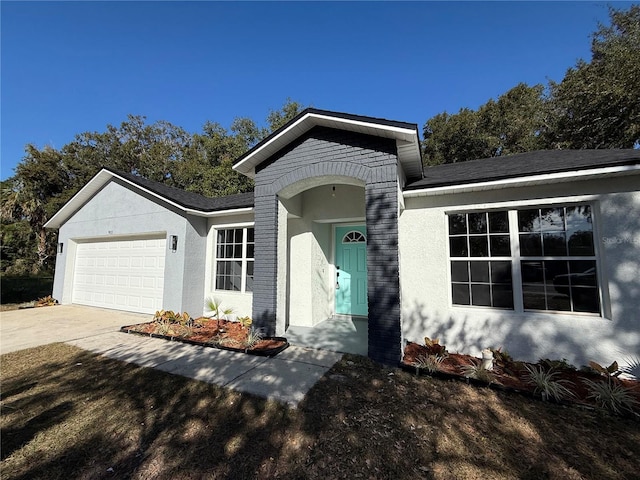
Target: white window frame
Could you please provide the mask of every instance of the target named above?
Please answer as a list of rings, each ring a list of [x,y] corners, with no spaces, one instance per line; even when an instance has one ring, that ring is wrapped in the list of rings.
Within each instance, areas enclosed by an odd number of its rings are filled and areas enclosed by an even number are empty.
[[[449,303],[452,308],[467,309],[488,309],[492,311],[508,311],[516,313],[545,314],[596,317],[608,317],[609,307],[604,294],[606,282],[602,267],[602,252],[599,242],[599,206],[597,200],[592,197],[585,198],[557,199],[549,199],[544,202],[506,202],[502,204],[494,204],[474,205],[467,209],[445,210],[445,227],[446,237]],[[504,210],[508,211],[509,232],[511,247],[513,309],[484,306],[454,304],[452,293],[451,261],[460,260],[477,260],[492,261],[494,257],[452,257],[449,243],[449,215],[487,212]],[[565,260],[569,258],[577,260],[595,260],[596,266],[596,277],[598,282],[599,312],[581,312],[562,310],[546,310],[524,309],[521,261],[534,260],[538,259],[543,260]],[[541,208],[557,208],[588,205],[591,209],[592,229],[594,253],[593,257],[575,256],[558,257],[548,256],[537,257],[520,255],[520,244],[518,222],[518,210]],[[494,259],[503,260],[501,256]]]
[[[249,261],[255,262],[255,242],[254,245],[254,258],[247,258],[248,229],[254,229],[254,224],[241,223],[241,224],[217,225],[213,227],[212,269],[211,282],[212,291],[228,293],[252,293],[252,290],[247,290],[247,266]],[[241,269],[241,289],[237,290],[217,289],[217,271],[218,261],[231,261],[235,259],[225,259],[227,258],[218,259],[217,255],[218,239],[218,231],[236,230],[242,228],[242,246]]]

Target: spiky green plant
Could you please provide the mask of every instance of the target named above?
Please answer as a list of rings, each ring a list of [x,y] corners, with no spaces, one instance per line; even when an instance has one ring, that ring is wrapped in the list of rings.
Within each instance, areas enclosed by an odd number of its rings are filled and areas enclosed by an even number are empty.
[[[245,348],[252,348],[259,342],[264,338],[260,330],[252,327],[248,330],[246,339],[245,340]]]
[[[637,356],[633,357],[629,357],[624,360],[626,364],[620,368],[621,372],[636,379],[636,380],[640,380],[640,357]]]
[[[418,374],[420,370],[424,370],[429,373],[433,373],[438,370],[440,365],[448,355],[434,354],[430,354],[428,355],[422,355],[418,357],[412,364],[416,369],[416,374]]]
[[[220,329],[220,314],[228,315],[233,313],[233,308],[222,309],[221,301],[214,298],[210,297],[206,299],[206,308],[211,312],[213,312],[217,321],[217,328]]]
[[[471,378],[485,382],[489,384],[493,383],[496,379],[496,375],[492,372],[487,369],[481,364],[473,364],[469,365],[462,366],[463,375],[467,378]]]
[[[595,382],[585,378],[583,382],[589,391],[588,398],[593,399],[599,407],[618,415],[622,414],[624,410],[633,411],[634,408],[640,405],[634,398],[629,390],[610,378],[605,381]]]
[[[525,365],[525,369],[529,372],[525,375],[525,381],[530,384],[535,386],[534,394],[540,393],[544,400],[551,398],[557,401],[574,396],[573,392],[567,387],[575,386],[572,382],[562,379],[556,379],[560,372],[554,372],[550,370],[545,370],[542,366],[530,365]]]

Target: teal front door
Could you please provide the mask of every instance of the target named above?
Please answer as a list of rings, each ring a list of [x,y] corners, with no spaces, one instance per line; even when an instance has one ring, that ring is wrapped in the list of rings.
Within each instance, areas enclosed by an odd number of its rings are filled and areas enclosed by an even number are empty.
[[[336,273],[335,296],[335,307],[336,314],[368,316],[367,287],[366,226],[360,225],[358,226],[340,226],[335,228],[335,263]]]

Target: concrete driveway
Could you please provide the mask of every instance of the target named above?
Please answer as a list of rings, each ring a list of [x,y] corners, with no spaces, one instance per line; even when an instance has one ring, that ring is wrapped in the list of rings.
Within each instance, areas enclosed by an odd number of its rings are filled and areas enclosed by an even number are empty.
[[[343,356],[339,353],[291,346],[274,358],[259,357],[211,348],[189,345],[119,332],[121,326],[150,321],[152,315],[131,313],[74,305],[55,306],[4,312],[0,312],[0,354],[56,342],[63,342],[118,360],[175,374],[267,398],[295,407],[319,379]]]
[[[150,321],[152,316],[148,314],[138,314],[119,311],[74,305],[59,305],[51,307],[44,307],[0,312],[0,353],[6,353],[56,342],[65,342],[94,336],[110,332],[118,331],[121,326]]]

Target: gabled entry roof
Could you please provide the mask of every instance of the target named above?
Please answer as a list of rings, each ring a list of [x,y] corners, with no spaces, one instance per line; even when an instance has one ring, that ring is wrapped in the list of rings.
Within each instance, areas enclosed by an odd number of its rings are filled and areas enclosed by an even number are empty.
[[[315,126],[320,126],[355,132],[380,137],[395,139],[398,153],[398,158],[407,177],[411,179],[417,179],[422,178],[422,164],[419,135],[417,124],[396,121],[311,108],[307,108],[293,119],[267,137],[235,161],[233,168],[239,172],[252,178],[255,176],[255,168],[260,164]]]
[[[135,191],[155,197],[159,202],[171,205],[188,214],[205,217],[238,213],[252,210],[254,203],[254,194],[251,192],[214,198],[207,197],[193,192],[189,192],[125,172],[120,172],[106,167],[101,170],[50,219],[46,223],[43,227],[54,229],[59,228],[92,197],[109,182],[115,179],[119,180]]]

